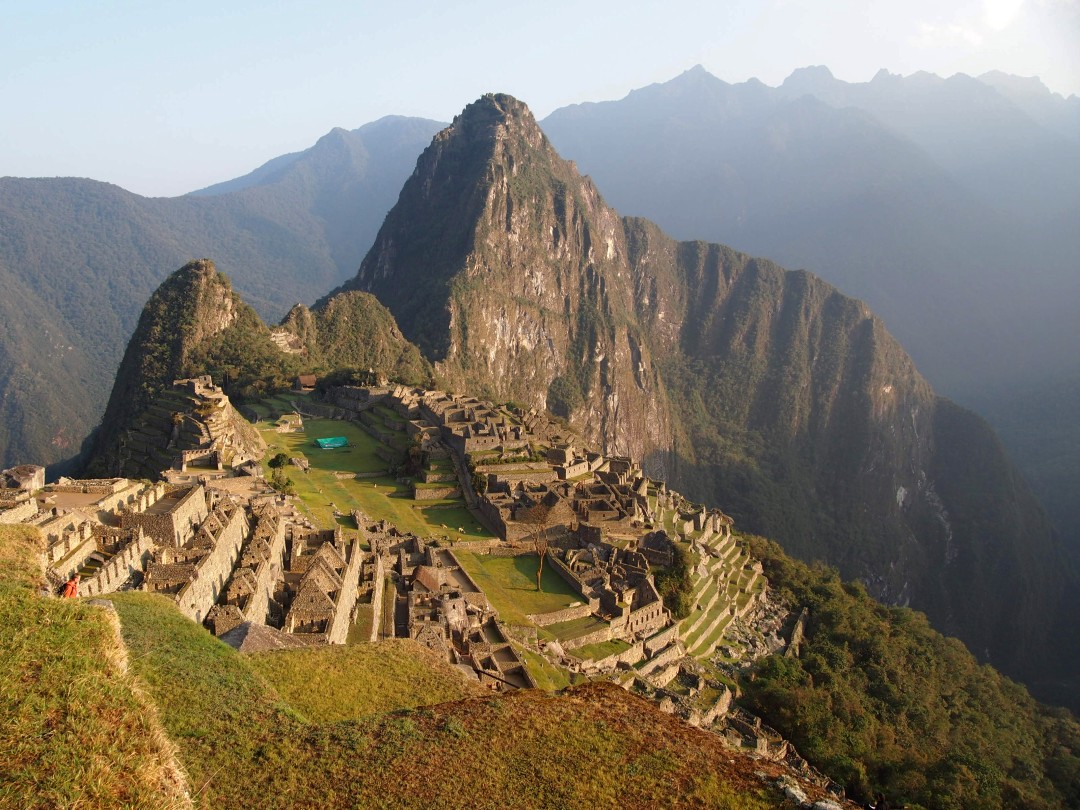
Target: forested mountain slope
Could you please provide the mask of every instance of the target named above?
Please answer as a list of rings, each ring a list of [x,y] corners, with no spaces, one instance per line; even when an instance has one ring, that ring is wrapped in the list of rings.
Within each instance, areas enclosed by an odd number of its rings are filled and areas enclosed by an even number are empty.
[[[0,463],[51,463],[74,455],[84,437],[100,418],[117,364],[144,302],[165,276],[192,258],[211,255],[234,280],[248,302],[264,316],[276,321],[296,302],[309,302],[353,273],[423,146],[441,125],[431,121],[395,117],[378,121],[354,131],[333,130],[309,150],[272,161],[247,177],[180,198],[144,198],[108,184],[82,179],[0,179],[0,284],[8,292],[0,298]]]
[[[1023,677],[1067,670],[1076,650],[1075,638],[1054,638],[1045,617],[1057,615],[1073,576],[1039,506],[1016,475],[989,428],[978,417],[937,397],[904,351],[866,307],[805,272],[791,272],[716,244],[674,241],[645,220],[622,219],[603,201],[594,185],[558,156],[523,104],[507,96],[487,96],[467,108],[421,157],[350,288],[371,291],[392,310],[405,335],[435,362],[437,377],[452,387],[541,406],[562,414],[609,450],[645,458],[649,471],[702,500],[720,504],[750,529],[768,532],[801,557],[822,557],[868,582],[874,594],[925,609],[941,629],[960,635],[978,654]]]

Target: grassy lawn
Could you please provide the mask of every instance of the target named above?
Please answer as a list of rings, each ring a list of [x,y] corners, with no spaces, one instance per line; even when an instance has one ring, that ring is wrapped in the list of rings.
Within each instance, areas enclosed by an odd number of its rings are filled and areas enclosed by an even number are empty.
[[[439,694],[436,687],[406,683],[416,645],[379,645],[269,653],[264,656],[241,656],[184,617],[163,597],[145,594],[115,595],[134,672],[152,697],[188,774],[196,808],[323,808],[533,807],[537,808],[694,806],[726,809],[778,807],[783,796],[765,793],[750,764],[737,771],[721,739],[692,730],[611,684],[585,685],[556,698],[536,689],[418,707],[415,701]],[[9,806],[156,806],[139,800],[95,805],[88,802],[85,785],[78,801],[48,802],[34,794]],[[399,706],[390,713],[347,719],[348,712],[382,711]]]
[[[533,554],[515,557],[495,557],[464,552],[455,552],[461,565],[483,591],[503,621],[510,624],[525,625],[531,624],[527,618],[528,614],[544,613],[564,609],[582,598],[548,565],[544,567],[542,578],[542,591],[536,591],[536,574],[539,559]]]
[[[304,419],[304,431],[299,433],[279,433],[272,428],[272,423],[260,423],[263,437],[274,449],[267,453],[269,458],[278,452],[284,452],[291,456],[300,456],[308,459],[313,470],[359,472],[363,473],[387,470],[387,463],[374,454],[378,443],[370,434],[352,423],[339,420]],[[349,447],[323,450],[314,445],[314,439],[344,435],[349,441]]]
[[[386,519],[405,532],[411,532],[421,537],[448,536],[453,540],[488,540],[493,536],[472,517],[461,499],[426,501],[413,500],[411,487],[387,475],[357,480],[351,477],[339,478],[333,473],[373,473],[387,470],[387,463],[374,453],[380,442],[351,422],[323,419],[304,419],[305,432],[281,434],[272,428],[278,413],[288,410],[288,404],[278,402],[280,397],[259,404],[267,419],[257,425],[268,446],[267,461],[279,452],[307,459],[311,466],[308,473],[290,465],[284,469],[295,487],[303,509],[318,525],[328,529],[336,522],[352,528],[350,517],[335,517],[334,510],[349,516],[354,509],[359,509],[373,519]],[[345,448],[322,450],[313,445],[314,438],[345,436],[351,445]],[[268,478],[270,470],[264,466]]]
[[[541,655],[525,647],[515,645],[515,651],[523,661],[536,682],[538,688],[547,691],[557,691],[571,685],[571,675],[566,671],[553,665]]]
[[[575,639],[604,628],[608,624],[590,615],[577,619],[548,625],[545,629],[554,636],[560,639],[569,640]]]

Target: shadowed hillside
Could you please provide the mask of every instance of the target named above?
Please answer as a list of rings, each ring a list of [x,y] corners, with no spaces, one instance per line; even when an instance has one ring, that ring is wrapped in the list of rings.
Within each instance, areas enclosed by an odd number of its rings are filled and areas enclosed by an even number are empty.
[[[799,556],[825,559],[865,582],[878,597],[925,609],[939,628],[962,637],[980,656],[1021,677],[1070,672],[1077,648],[1075,633],[1056,639],[1043,617],[1056,615],[1075,577],[1044,516],[982,420],[936,397],[902,348],[868,309],[806,272],[793,272],[715,244],[673,241],[648,221],[618,218],[591,182],[558,156],[521,102],[496,94],[470,105],[422,156],[358,273],[345,288],[367,290],[383,299],[408,337],[436,362],[436,375],[449,387],[550,409],[611,451],[645,458],[649,471],[699,500],[721,503],[748,529],[770,533]]]

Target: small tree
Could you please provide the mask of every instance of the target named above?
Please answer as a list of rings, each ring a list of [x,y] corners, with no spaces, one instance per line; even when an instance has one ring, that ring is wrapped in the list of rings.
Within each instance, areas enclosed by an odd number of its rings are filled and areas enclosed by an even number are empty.
[[[537,574],[537,590],[542,591],[541,580],[544,560],[549,548],[549,540],[547,534],[552,506],[541,500],[521,511],[521,520],[533,528],[532,534],[534,549],[539,559]]]
[[[295,487],[292,482],[290,477],[286,474],[282,468],[276,468],[271,477],[270,486],[277,491],[287,495],[295,495]]]
[[[279,452],[268,461],[268,466],[272,469],[278,469],[283,467],[288,463],[289,459],[288,455],[283,452]]]

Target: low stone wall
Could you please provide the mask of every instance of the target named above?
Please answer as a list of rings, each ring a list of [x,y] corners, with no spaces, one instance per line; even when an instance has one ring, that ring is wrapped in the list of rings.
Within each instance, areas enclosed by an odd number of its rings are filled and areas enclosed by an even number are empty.
[[[610,641],[615,637],[611,627],[607,626],[598,630],[575,639],[565,640],[559,640],[564,650],[571,650],[591,644]]]
[[[444,487],[414,487],[414,499],[418,501],[437,500],[455,498],[461,496],[461,490],[459,486],[448,486]]]
[[[680,665],[673,663],[667,663],[666,667],[659,665],[645,676],[648,682],[653,686],[657,688],[664,688],[679,675]]]
[[[92,554],[97,551],[97,540],[92,535],[83,540],[58,547],[70,549],[60,556],[60,559],[52,562],[51,567],[60,577],[66,580],[79,571],[87,562]]]
[[[153,544],[152,538],[140,533],[136,539],[110,558],[94,576],[80,581],[78,589],[78,596],[96,596],[114,592],[134,574],[144,572]]]
[[[403,451],[396,450],[385,445],[380,445],[375,448],[375,455],[383,461],[391,465],[400,463],[404,457]],[[380,437],[376,436],[380,441]]]
[[[549,560],[553,567],[563,578],[583,599],[587,599],[582,587],[580,580],[570,571],[564,562],[554,555],[549,555]]]
[[[78,480],[68,479],[63,479],[59,482],[48,487],[49,492],[96,494],[106,495],[115,493],[128,486],[128,480],[121,478],[115,479],[82,479]]]
[[[14,524],[21,523],[34,516],[38,512],[37,503],[32,497],[22,502],[17,503],[6,509],[0,510],[0,523],[5,524]]]
[[[495,487],[500,483],[506,483],[512,487],[518,482],[533,483],[550,483],[557,480],[554,470],[549,467],[546,471],[534,470],[502,470],[488,468],[487,472],[489,484],[489,488]]]
[[[457,480],[457,475],[455,471],[435,470],[425,470],[422,475],[423,479],[423,483],[442,483],[453,482]]]
[[[486,554],[495,549],[503,546],[503,541],[496,538],[484,540],[463,540],[454,542],[454,548],[458,550],[478,554]]]
[[[292,401],[293,408],[304,417],[310,417],[330,419],[342,419],[347,418],[348,412],[344,409],[329,404],[316,402],[309,399],[301,401]]]
[[[500,545],[490,547],[487,552],[490,556],[497,557],[512,557],[523,556],[536,553],[535,547],[530,544],[513,544],[511,545]]]
[[[615,669],[620,663],[630,665],[636,664],[645,657],[643,643],[639,641],[635,643],[628,649],[619,653],[613,654],[602,659],[592,662],[597,668],[606,670],[611,669]]]
[[[673,643],[665,649],[662,650],[651,658],[651,662],[654,667],[662,667],[665,665],[683,658],[684,652],[680,645],[673,638]],[[673,625],[673,628],[677,629],[677,625]]]
[[[674,623],[645,640],[645,648],[648,655],[652,656],[678,639],[679,632],[678,625]]]
[[[535,624],[541,627],[545,627],[553,624],[585,618],[599,609],[599,599],[593,599],[588,603],[576,606],[569,607],[562,610],[541,614],[528,615],[528,618]]]

